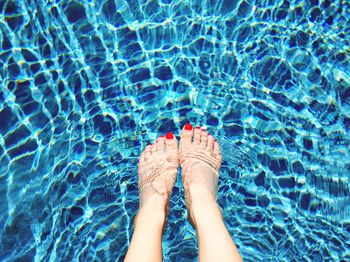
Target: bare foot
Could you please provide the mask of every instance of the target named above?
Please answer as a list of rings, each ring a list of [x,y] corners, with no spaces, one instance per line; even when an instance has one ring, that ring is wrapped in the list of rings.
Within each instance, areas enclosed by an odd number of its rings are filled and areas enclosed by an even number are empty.
[[[185,193],[186,204],[188,209],[190,222],[196,227],[196,222],[193,213],[193,207],[199,203],[203,203],[203,199],[216,202],[218,182],[219,172],[222,160],[222,158],[219,145],[216,140],[203,129],[197,126],[194,130],[190,124],[186,124],[182,130],[179,151],[179,158],[182,169],[182,177]]]
[[[149,202],[158,201],[164,206],[167,215],[169,211],[169,201],[172,189],[175,182],[178,169],[178,144],[174,135],[170,132],[165,136],[160,136],[155,143],[146,147],[140,157],[138,169],[138,182],[140,197],[140,209]]]

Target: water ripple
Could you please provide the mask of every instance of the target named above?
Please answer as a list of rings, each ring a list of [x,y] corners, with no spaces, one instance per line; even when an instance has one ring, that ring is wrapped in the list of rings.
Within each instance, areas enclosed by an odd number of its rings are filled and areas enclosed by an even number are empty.
[[[203,126],[221,142],[224,160],[220,175],[219,201],[230,232],[246,261],[348,261],[350,256],[348,240],[350,215],[349,204],[350,155],[349,130],[350,124],[349,5],[347,1],[174,1],[163,0],[151,1],[0,1],[0,197],[0,261],[70,261],[80,260],[123,261],[130,239],[133,218],[138,207],[137,160],[143,148],[165,132],[171,131],[178,136],[180,128],[187,122]],[[196,260],[198,251],[194,231],[187,222],[181,180],[179,176],[171,200],[171,211],[164,237],[164,260],[169,261]]]

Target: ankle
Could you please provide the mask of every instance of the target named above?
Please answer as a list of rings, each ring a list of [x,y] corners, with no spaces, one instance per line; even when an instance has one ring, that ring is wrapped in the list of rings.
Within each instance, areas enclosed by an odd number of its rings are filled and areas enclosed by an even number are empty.
[[[188,190],[190,198],[191,206],[205,206],[209,204],[217,204],[216,199],[216,195],[215,197],[211,191],[201,185],[193,184],[188,188]]]
[[[191,208],[190,214],[194,225],[197,230],[201,228],[201,227],[205,227],[210,226],[213,222],[217,221],[221,221],[223,219],[222,216],[221,208],[213,198],[209,198],[199,203],[194,204]]]
[[[190,219],[195,228],[205,220],[208,216],[213,215],[216,217],[221,217],[221,209],[217,203],[215,198],[211,192],[207,189],[199,185],[192,185],[188,190],[190,199],[188,204]]]
[[[166,214],[167,210],[166,202],[162,197],[158,196],[153,196],[149,198],[148,197],[147,201],[141,202],[140,205],[138,213],[135,218],[134,223],[135,224],[137,224],[139,220],[145,221],[149,221],[158,223],[163,224],[166,218]]]

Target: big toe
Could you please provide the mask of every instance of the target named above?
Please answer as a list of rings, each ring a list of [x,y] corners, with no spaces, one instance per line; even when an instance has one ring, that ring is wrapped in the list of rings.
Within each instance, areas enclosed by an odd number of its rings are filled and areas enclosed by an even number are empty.
[[[183,128],[181,132],[181,142],[179,142],[183,145],[186,145],[191,143],[192,142],[193,132],[193,128],[191,124],[187,123]]]
[[[166,149],[169,151],[177,151],[178,143],[177,139],[176,138],[173,134],[174,133],[168,132],[165,137],[167,138],[165,139]]]

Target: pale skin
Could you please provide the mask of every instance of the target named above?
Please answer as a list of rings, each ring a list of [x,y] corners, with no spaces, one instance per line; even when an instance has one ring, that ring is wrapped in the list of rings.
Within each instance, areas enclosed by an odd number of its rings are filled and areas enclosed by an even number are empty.
[[[146,147],[140,157],[138,173],[139,177],[140,205],[138,213],[134,221],[134,232],[125,260],[126,262],[153,261],[162,261],[162,248],[161,243],[163,231],[169,209],[169,199],[175,182],[179,163],[182,169],[182,179],[185,191],[185,197],[189,220],[196,230],[198,239],[199,260],[204,262],[211,261],[243,261],[224,223],[220,208],[216,201],[219,171],[222,159],[219,143],[205,130],[199,127],[193,128],[190,124],[186,124],[181,131],[180,145],[172,133],[159,137],[155,143]]]

